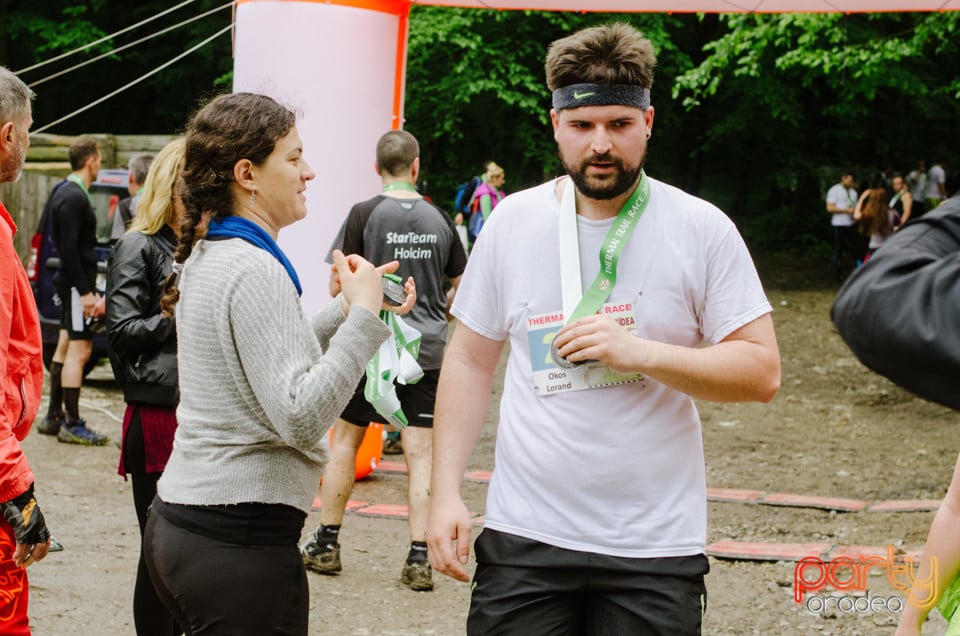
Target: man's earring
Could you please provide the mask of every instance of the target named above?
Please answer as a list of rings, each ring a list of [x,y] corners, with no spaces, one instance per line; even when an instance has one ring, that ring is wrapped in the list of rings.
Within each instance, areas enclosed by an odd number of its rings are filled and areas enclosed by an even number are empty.
[[[251,193],[250,203],[251,207],[255,206],[256,202],[256,194],[254,189]]]

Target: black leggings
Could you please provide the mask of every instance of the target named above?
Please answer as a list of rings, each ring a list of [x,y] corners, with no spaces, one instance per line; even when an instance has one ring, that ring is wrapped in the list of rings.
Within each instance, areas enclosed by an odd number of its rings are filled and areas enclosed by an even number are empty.
[[[146,562],[157,590],[163,600],[175,613],[188,636],[223,634],[257,636],[268,634],[275,636],[306,636],[308,627],[309,587],[301,557],[296,543],[273,545],[241,545],[197,534],[172,523],[151,508],[144,537]]]
[[[162,473],[146,473],[145,449],[139,408],[136,408],[131,417],[124,446],[124,465],[131,478],[134,503],[140,529],[141,541],[144,533],[149,505],[157,493],[157,481]],[[179,636],[182,632],[171,613],[160,599],[151,581],[147,570],[141,545],[134,591],[133,610],[136,633],[140,636]]]

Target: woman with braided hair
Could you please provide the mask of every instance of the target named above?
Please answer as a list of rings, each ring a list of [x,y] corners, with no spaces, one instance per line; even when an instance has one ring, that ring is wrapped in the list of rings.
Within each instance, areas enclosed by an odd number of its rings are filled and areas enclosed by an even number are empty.
[[[276,242],[278,231],[306,216],[305,189],[315,175],[305,160],[293,112],[265,95],[238,93],[215,97],[192,118],[187,131],[183,177],[185,216],[162,306],[177,319],[180,396],[173,450],[151,507],[144,538],[145,560],[157,592],[187,634],[307,634],[309,588],[297,544],[327,457],[326,431],[348,402],[369,361],[390,333],[377,314],[383,305],[381,274],[397,269],[398,262],[376,268],[362,257],[335,252],[333,266],[343,291],[331,304],[309,319],[301,308],[299,276]],[[411,279],[406,282],[407,302],[395,309],[402,314],[412,308],[416,295]]]

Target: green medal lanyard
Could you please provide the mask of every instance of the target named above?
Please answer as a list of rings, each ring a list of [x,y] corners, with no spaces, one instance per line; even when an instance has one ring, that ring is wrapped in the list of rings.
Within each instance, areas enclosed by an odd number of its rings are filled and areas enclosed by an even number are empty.
[[[584,293],[581,279],[575,195],[573,183],[568,183],[562,196],[560,215],[560,232],[561,288],[565,323],[568,324],[597,312],[609,296],[616,282],[617,266],[620,255],[647,206],[650,196],[650,182],[642,170],[640,182],[619,212],[613,224],[604,239],[599,253],[600,271]],[[562,368],[572,368],[579,364],[567,362],[558,355],[553,355],[554,362]]]
[[[79,186],[84,193],[91,202],[92,202],[88,189],[82,179],[75,173],[70,173],[65,179]]]
[[[416,187],[408,182],[403,181],[399,181],[388,184],[383,187],[383,192],[395,191],[399,190],[404,191],[417,192]]]
[[[396,392],[395,383],[409,385],[417,382],[423,377],[423,371],[417,362],[419,355],[421,340],[421,333],[392,312],[381,310],[380,317],[392,332],[366,366],[366,382],[364,392],[365,398],[384,419],[388,423],[401,428],[408,426],[408,421]],[[398,284],[402,283],[401,277],[391,274],[382,275]]]

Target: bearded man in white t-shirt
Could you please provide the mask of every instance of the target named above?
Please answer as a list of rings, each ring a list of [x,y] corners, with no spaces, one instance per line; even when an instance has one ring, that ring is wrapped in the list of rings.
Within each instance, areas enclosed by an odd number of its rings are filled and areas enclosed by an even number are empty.
[[[834,246],[832,261],[835,274],[838,280],[842,278],[844,272],[841,260],[845,251],[855,261],[858,267],[863,261],[866,253],[866,246],[853,215],[858,199],[858,194],[855,188],[855,175],[851,172],[843,174],[839,183],[833,185],[828,191],[826,197],[826,210],[831,216]]]
[[[915,168],[907,174],[906,179],[914,203],[911,217],[915,219],[921,217],[926,210],[926,205],[927,173],[925,161],[921,158]]]
[[[506,341],[510,346],[497,434],[495,467],[488,492],[484,528],[475,543],[476,564],[467,634],[699,634],[705,601],[706,488],[701,429],[694,400],[770,401],[780,386],[780,361],[768,302],[750,256],[734,224],[717,207],[646,175],[642,170],[655,114],[650,99],[655,57],[651,43],[629,25],[617,24],[586,29],[552,44],[547,54],[547,83],[553,94],[552,125],[567,175],[503,199],[474,247],[452,310],[459,322],[443,362],[435,414],[432,500],[428,534],[430,560],[437,571],[466,582],[472,519],[459,494],[462,478],[482,429],[495,369]]]

